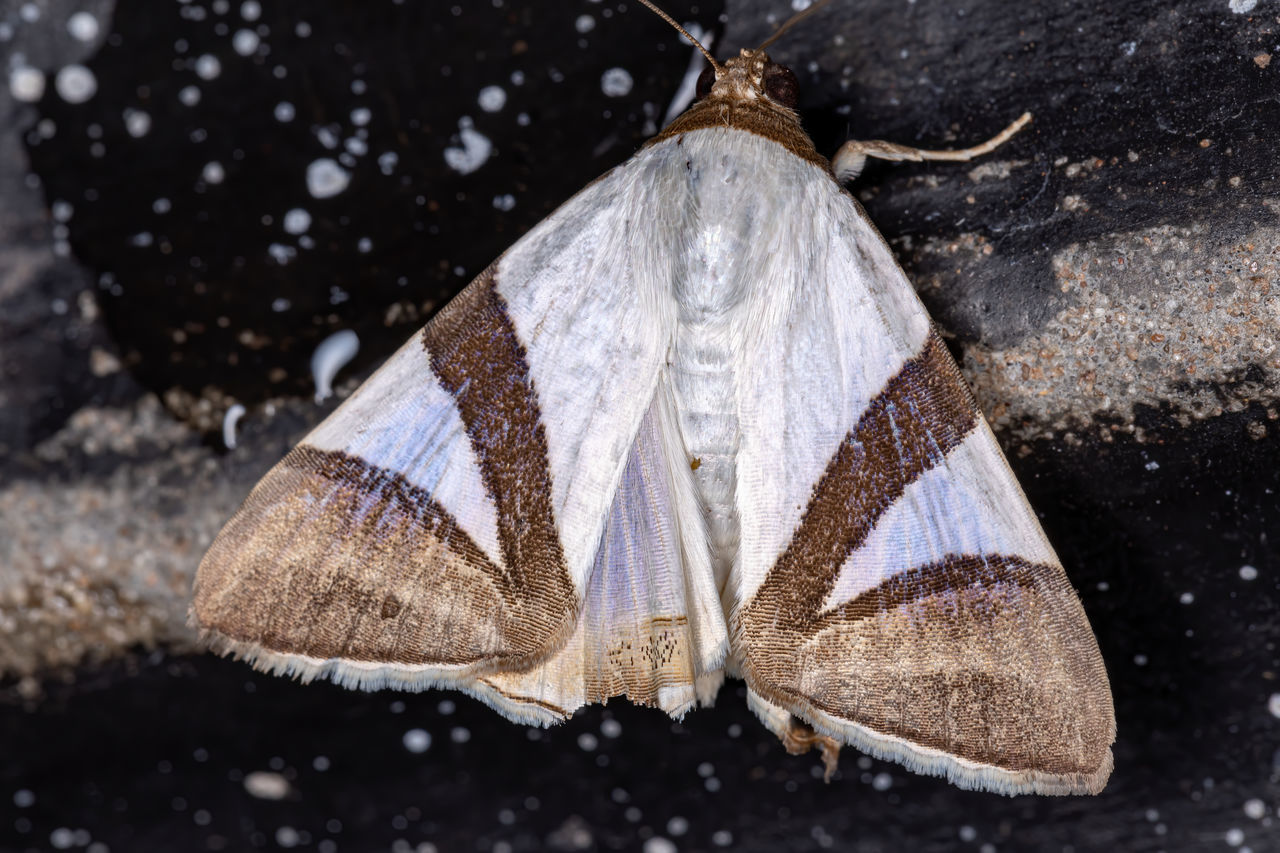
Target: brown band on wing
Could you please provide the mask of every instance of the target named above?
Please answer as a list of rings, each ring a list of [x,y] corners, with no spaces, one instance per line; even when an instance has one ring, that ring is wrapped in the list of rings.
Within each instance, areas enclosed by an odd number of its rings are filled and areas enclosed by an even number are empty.
[[[1115,726],[1106,673],[1081,606],[1061,568],[1005,555],[950,555],[940,561],[896,574],[820,618],[794,652],[792,682],[783,689],[813,710],[913,744],[1007,771],[1044,773],[1079,779],[1082,791],[1107,763]]]
[[[790,542],[745,609],[742,618],[789,630],[807,631],[832,590],[843,563],[863,543],[883,513],[902,495],[907,486],[943,460],[976,426],[978,414],[970,392],[941,339],[931,331],[921,353],[907,362],[872,402],[833,456],[817,486]]]
[[[192,614],[200,626],[218,638],[248,648],[251,655],[290,655],[394,666],[469,665],[522,659],[539,652],[541,644],[522,627],[518,591],[450,515],[426,492],[398,475],[344,452],[323,450],[304,444],[294,449],[264,477],[210,548],[197,574]]]
[[[432,369],[445,389],[452,394],[476,454],[486,488],[496,508],[499,544],[510,582],[531,605],[526,612],[540,630],[559,630],[578,605],[556,526],[546,438],[524,348],[508,315],[504,299],[496,292],[495,265],[486,270],[423,330],[423,344],[429,355]]]

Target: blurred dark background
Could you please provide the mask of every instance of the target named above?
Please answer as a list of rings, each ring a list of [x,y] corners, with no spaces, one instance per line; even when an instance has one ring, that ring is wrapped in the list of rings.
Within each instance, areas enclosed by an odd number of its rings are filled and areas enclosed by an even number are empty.
[[[255,480],[336,402],[315,405],[308,362],[317,342],[340,328],[358,332],[361,353],[338,377],[341,397],[513,240],[584,184],[626,158],[659,127],[694,52],[636,2],[186,2],[11,0],[0,7],[0,314],[0,850],[648,850],[1268,851],[1280,849],[1280,582],[1280,438],[1277,434],[1280,233],[1277,164],[1279,14],[1269,2],[835,2],[771,50],[801,77],[805,123],[824,153],[853,136],[937,147],[971,145],[1029,109],[1035,122],[1002,150],[976,165],[872,165],[854,187],[946,333],[1084,601],[1111,673],[1119,727],[1113,781],[1098,798],[1006,798],[967,792],[846,751],[830,785],[812,756],[789,757],[747,710],[738,683],[680,723],[622,702],[588,710],[556,730],[527,730],[458,694],[362,694],[271,678],[194,651],[184,600],[200,553]],[[664,3],[674,17],[711,31],[721,56],[759,42],[800,3]],[[223,415],[234,402],[246,406],[234,451],[223,444]]]

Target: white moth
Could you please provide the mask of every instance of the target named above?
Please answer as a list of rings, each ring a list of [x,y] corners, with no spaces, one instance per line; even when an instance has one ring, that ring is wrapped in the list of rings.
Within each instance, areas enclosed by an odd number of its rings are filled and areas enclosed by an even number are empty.
[[[352,688],[461,689],[518,722],[550,725],[582,706],[620,695],[678,716],[713,700],[726,675],[745,678],[750,706],[791,752],[819,746],[831,770],[841,743],[977,790],[1055,794],[1098,792],[1110,774],[1115,726],[1107,675],[1083,609],[959,373],[887,246],[799,125],[794,74],[767,58],[766,45],[707,69],[698,101],[627,162],[584,189],[512,246],[263,479],[215,541],[197,572],[191,618],[214,649],[305,680],[325,676]],[[966,152],[926,152],[880,142],[847,144],[836,171],[855,172],[863,158],[966,159],[1000,144],[1019,124]]]

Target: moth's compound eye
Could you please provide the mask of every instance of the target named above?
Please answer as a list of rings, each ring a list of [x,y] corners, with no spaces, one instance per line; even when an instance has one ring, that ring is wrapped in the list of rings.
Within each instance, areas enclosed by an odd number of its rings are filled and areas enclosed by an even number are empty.
[[[700,74],[696,82],[695,91],[695,99],[700,100],[709,95],[716,79],[715,69],[711,65],[707,65]]]
[[[764,69],[762,76],[762,87],[764,92],[770,99],[787,108],[795,108],[798,102],[799,92],[799,83],[794,73],[788,67],[769,62]]]

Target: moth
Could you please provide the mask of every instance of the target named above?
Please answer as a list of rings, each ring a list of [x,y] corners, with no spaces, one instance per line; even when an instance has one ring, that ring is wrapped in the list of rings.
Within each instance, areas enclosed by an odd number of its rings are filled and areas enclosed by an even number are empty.
[[[792,753],[819,747],[830,773],[842,744],[969,788],[1005,793],[1097,793],[1111,773],[1115,723],[1107,674],[1083,608],[948,352],[887,245],[840,182],[868,157],[965,160],[995,148],[1022,124],[971,150],[931,152],[880,142],[848,142],[832,165],[815,150],[796,113],[797,78],[765,53],[770,41],[720,64],[710,55],[693,105],[627,161],[581,191],[507,250],[264,477],[216,539],[198,569],[190,617],[211,649],[305,681],[325,677],[352,688],[456,688],[522,724],[553,725],[587,704],[621,696],[677,716],[713,701],[726,675],[745,679],[749,707]]]

